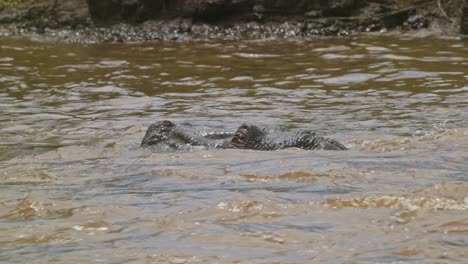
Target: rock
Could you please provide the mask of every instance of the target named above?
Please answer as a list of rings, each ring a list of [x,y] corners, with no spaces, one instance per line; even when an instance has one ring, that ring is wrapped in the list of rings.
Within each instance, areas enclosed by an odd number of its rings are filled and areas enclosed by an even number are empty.
[[[315,12],[329,16],[343,16],[350,15],[358,1],[354,0],[337,0],[333,1],[317,0],[308,1],[300,0],[169,0],[89,0],[89,10],[94,20],[100,22],[112,22],[124,20],[124,21],[137,22],[149,19],[154,19],[178,17],[190,17],[198,20],[212,22],[229,19],[233,17],[250,18],[255,17],[254,14],[268,14],[268,16],[284,16],[295,15],[304,16],[306,13]]]
[[[427,28],[430,22],[428,18],[426,16],[418,15],[413,15],[406,20],[403,25],[403,29],[411,30],[415,30],[423,28]]]
[[[50,27],[54,28],[56,27],[71,26],[79,24],[85,24],[89,18],[88,5],[87,0],[65,0],[61,1],[47,0],[38,0],[34,1],[27,1],[22,4],[18,4],[17,6],[10,6],[4,7],[4,9],[0,11],[0,23],[24,23],[27,25],[33,25],[36,27]]]
[[[468,35],[468,1],[466,0],[464,6],[462,10],[461,26],[460,31],[463,34]]]

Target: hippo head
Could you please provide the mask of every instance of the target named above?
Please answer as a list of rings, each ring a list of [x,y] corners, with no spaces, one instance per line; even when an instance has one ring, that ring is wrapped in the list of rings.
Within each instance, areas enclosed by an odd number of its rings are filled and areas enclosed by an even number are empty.
[[[148,128],[144,137],[141,143],[142,148],[143,147],[148,146],[155,145],[159,143],[163,140],[167,138],[167,137],[171,131],[176,125],[170,121],[166,120],[163,121],[157,122],[153,124]]]
[[[242,124],[238,129],[234,135],[231,141],[231,145],[236,148],[245,149],[256,149],[261,144],[262,138],[266,135],[265,131],[254,125]]]

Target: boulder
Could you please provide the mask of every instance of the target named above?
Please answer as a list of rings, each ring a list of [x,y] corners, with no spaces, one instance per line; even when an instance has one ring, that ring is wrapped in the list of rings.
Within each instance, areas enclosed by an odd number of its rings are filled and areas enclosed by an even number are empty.
[[[258,14],[272,16],[278,15],[279,16],[302,16],[309,12],[317,12],[329,16],[343,16],[350,15],[358,1],[354,0],[337,0],[333,1],[321,0],[216,0],[89,0],[89,8],[91,15],[95,21],[102,22],[112,22],[124,20],[131,22],[138,22],[150,19],[156,19],[178,17],[188,17],[198,20],[213,22],[224,20],[234,17],[251,18],[253,14]]]
[[[4,4],[0,8],[0,24],[15,23],[23,23],[38,27],[56,27],[71,26],[86,23],[89,19],[88,5],[87,0],[64,0],[60,1],[48,0],[25,0],[15,4]]]
[[[465,1],[464,6],[462,10],[462,14],[461,21],[460,26],[461,24],[461,28],[460,30],[462,34],[468,35],[468,1],[466,0]]]

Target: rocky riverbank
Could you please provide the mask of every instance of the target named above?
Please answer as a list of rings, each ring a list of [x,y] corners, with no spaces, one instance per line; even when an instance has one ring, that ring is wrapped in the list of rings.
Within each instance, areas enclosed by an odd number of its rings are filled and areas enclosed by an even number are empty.
[[[211,39],[309,38],[319,36],[347,35],[364,32],[386,32],[395,30],[413,32],[424,29],[430,34],[449,35],[468,34],[468,1],[462,0],[370,0],[366,1],[354,0],[336,0],[332,1],[318,0],[61,0],[3,0],[0,4],[0,35],[36,35],[71,42],[83,43],[172,40]]]

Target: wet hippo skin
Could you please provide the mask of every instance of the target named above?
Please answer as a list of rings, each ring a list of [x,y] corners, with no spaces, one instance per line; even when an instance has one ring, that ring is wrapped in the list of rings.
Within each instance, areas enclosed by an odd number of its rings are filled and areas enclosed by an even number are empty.
[[[236,132],[215,132],[199,131],[188,124],[176,124],[167,120],[163,120],[150,125],[141,143],[141,147],[154,147],[161,150],[178,150],[189,149],[193,147],[200,147],[210,149],[217,148],[228,149],[226,148],[247,149],[269,151],[294,147],[303,149],[314,150],[347,150],[347,148],[336,140],[320,136],[313,132],[308,130],[297,130],[291,131],[271,130],[250,124],[243,124],[238,128]]]

